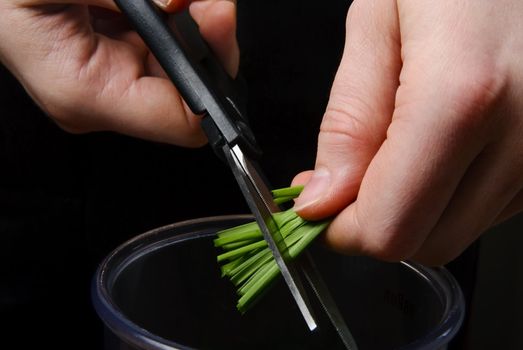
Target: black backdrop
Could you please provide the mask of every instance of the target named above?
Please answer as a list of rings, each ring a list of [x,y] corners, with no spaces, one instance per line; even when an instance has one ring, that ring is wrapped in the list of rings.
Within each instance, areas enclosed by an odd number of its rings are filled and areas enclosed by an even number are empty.
[[[21,349],[36,344],[48,344],[54,349],[101,349],[101,326],[89,303],[89,284],[97,264],[108,252],[127,239],[149,229],[185,219],[222,214],[246,213],[247,209],[229,171],[207,147],[191,150],[148,142],[110,133],[71,135],[62,131],[43,115],[4,68],[0,72],[0,246],[2,250],[0,257],[0,312],[7,325],[1,333],[19,342]],[[296,172],[313,167],[318,128],[343,46],[345,17],[350,1],[330,0],[327,7],[324,3],[293,0],[239,1],[239,38],[241,50],[241,72],[248,84],[248,115],[264,154],[261,163],[274,187],[287,186]],[[460,267],[456,274],[470,277],[473,263],[465,270]]]

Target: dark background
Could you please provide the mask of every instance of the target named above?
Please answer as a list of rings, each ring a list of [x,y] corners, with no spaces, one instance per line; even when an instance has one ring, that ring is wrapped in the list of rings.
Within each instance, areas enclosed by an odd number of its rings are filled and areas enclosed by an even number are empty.
[[[125,240],[150,229],[181,220],[224,214],[248,213],[247,209],[230,171],[208,147],[192,150],[148,142],[110,133],[71,135],[64,132],[39,110],[9,73],[3,67],[0,71],[0,269],[0,313],[5,325],[1,332],[2,336],[20,343],[22,348],[49,343],[53,349],[100,349],[101,325],[90,305],[90,283],[96,267],[103,257]],[[313,167],[317,132],[343,43],[344,19],[348,4],[344,1],[332,2],[332,9],[324,12],[323,6],[300,2],[240,2],[239,37],[242,53],[242,73],[248,85],[248,115],[264,153],[261,162],[273,187],[287,186],[298,171]],[[74,348],[67,341],[74,341]]]
[[[0,314],[4,324],[1,341],[16,340],[22,349],[35,345],[49,344],[53,349],[100,349],[102,327],[90,304],[89,287],[94,270],[103,257],[122,242],[147,230],[180,220],[224,214],[247,213],[246,207],[229,170],[219,161],[208,147],[192,150],[148,142],[110,133],[71,135],[62,131],[33,104],[23,89],[5,69],[0,68],[0,246],[2,250],[0,257]],[[287,186],[297,172],[313,167],[318,128],[343,46],[345,17],[350,1],[331,0],[328,5],[303,1],[239,1],[239,40],[242,53],[241,72],[248,85],[248,115],[264,154],[260,161],[274,187]],[[474,286],[478,246],[476,245],[449,267],[460,281],[469,300]]]

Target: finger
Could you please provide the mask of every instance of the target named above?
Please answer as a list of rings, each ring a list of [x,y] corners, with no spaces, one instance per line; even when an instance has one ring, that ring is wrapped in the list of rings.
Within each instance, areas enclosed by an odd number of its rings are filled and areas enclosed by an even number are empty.
[[[190,1],[188,0],[153,0],[157,6],[161,8],[163,11],[171,13],[178,12],[186,8],[188,5]]]
[[[493,225],[497,225],[523,212],[523,190],[521,190],[504,209],[498,216],[495,221]]]
[[[367,169],[356,201],[339,215],[327,233],[327,239],[333,245],[341,249],[362,252],[382,259],[396,261],[410,258],[419,250],[446,210],[469,168],[484,149],[499,134],[500,124],[491,109],[503,92],[505,84],[497,69],[486,61],[478,60],[478,56],[464,52],[460,47],[454,47],[438,53],[444,57],[455,57],[454,61],[444,60],[430,66],[424,54],[435,56],[436,52],[420,53],[413,58],[407,54],[404,59],[401,86],[398,91],[393,120],[387,132],[387,138]],[[441,50],[441,46],[436,45],[430,50]]]
[[[211,48],[228,73],[234,78],[237,74],[239,66],[239,56],[240,56],[238,44],[236,38],[236,7],[233,2],[224,0],[218,1],[199,1],[193,2],[190,6],[190,13],[198,24],[203,37],[209,44]]]
[[[31,7],[56,4],[55,5],[63,4],[66,5],[76,4],[81,5],[86,5],[95,6],[115,11],[119,11],[116,5],[113,0],[14,0],[13,2],[15,6],[22,7]]]
[[[167,79],[145,76],[143,60],[145,59],[138,50],[128,44],[100,36],[95,50],[89,61],[89,65],[76,75],[72,74],[69,83],[65,77],[59,86],[64,92],[58,89],[41,91],[34,95],[40,96],[41,105],[65,130],[76,133],[83,133],[95,131],[112,131],[143,139],[189,147],[198,147],[207,142],[199,124],[201,120],[187,109],[174,85]],[[118,63],[118,65],[107,65],[107,57]]]
[[[200,147],[206,143],[206,139],[200,127],[200,119],[185,108],[184,103],[178,97],[178,92],[169,81],[162,78],[150,77],[143,77],[130,86],[126,96],[116,99],[112,102],[107,99],[102,100],[96,105],[84,104],[77,98],[71,98],[69,103],[65,102],[60,113],[53,113],[56,121],[66,131],[74,133],[85,133],[97,131],[112,131],[134,137],[156,142],[173,144],[185,147]],[[78,111],[74,113],[70,110],[73,106]],[[167,95],[173,98],[169,101],[165,100]],[[89,100],[93,97],[88,95],[83,97]]]
[[[218,1],[216,0],[153,0],[156,4],[158,6],[163,10],[166,12],[172,13],[181,11],[189,6],[190,3],[198,1],[205,2]],[[226,0],[235,4],[236,4],[236,0]]]
[[[126,97],[119,105],[115,113],[108,113],[110,123],[104,129],[112,130],[132,136],[164,143],[169,143],[187,147],[198,147],[206,144],[206,139],[200,126],[200,118],[194,115],[186,106],[183,100],[179,97],[179,93],[169,80],[155,77],[142,77],[131,86]],[[165,96],[172,96],[172,100],[168,100]]]
[[[508,149],[516,151],[522,148],[514,147],[514,140],[503,139],[498,143],[485,149],[468,170],[434,229],[413,257],[413,259],[426,265],[442,265],[454,259],[493,224],[500,215],[507,214],[511,212],[510,203],[517,205],[519,200],[513,196],[520,192],[523,187],[523,180],[521,176],[523,165],[521,158],[512,153],[507,157],[504,151]]]
[[[317,157],[314,174],[297,200],[295,209],[306,219],[317,219],[335,214],[355,199],[361,180],[370,161],[385,138],[387,127],[391,120],[401,64],[397,19],[395,2],[384,0],[370,2],[366,1],[357,1],[352,4],[347,19],[347,34],[345,50],[332,89],[329,102],[322,122],[319,137]],[[379,11],[374,10],[379,7],[383,8]]]
[[[200,32],[228,73],[234,78],[237,74],[239,63],[239,49],[236,37],[236,8],[233,2],[229,0],[211,0],[207,1],[195,1],[191,4],[190,9],[191,14],[200,27]],[[115,39],[127,41],[139,47],[145,47],[134,31],[126,30],[121,29],[129,29],[126,19],[111,18],[111,20],[98,19],[92,24],[96,31]],[[175,12],[179,10],[183,7],[187,7],[189,1],[171,1],[169,6],[176,6]],[[155,62],[150,66],[157,76],[166,76]],[[165,11],[170,8],[164,8]]]
[[[300,173],[296,175],[292,181],[291,186],[306,185],[307,182],[309,181],[313,174],[313,171],[311,170],[307,171],[305,171]]]
[[[142,52],[143,57],[149,52],[145,44],[138,34],[130,26],[129,22],[122,14],[95,7],[89,7],[90,23],[94,32],[98,33],[107,37],[117,40],[126,42]]]

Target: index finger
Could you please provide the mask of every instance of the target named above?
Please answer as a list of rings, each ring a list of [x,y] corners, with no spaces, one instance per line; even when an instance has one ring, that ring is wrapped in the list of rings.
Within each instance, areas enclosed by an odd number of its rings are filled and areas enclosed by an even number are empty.
[[[111,10],[118,11],[116,4],[111,0],[17,0],[12,2],[14,5],[20,7],[31,7],[45,5],[64,5],[69,4],[86,5],[95,6]]]
[[[217,1],[215,0],[153,0],[158,7],[159,7],[164,11],[169,13],[173,13],[181,11],[187,8],[190,4],[190,3],[198,1]],[[236,0],[229,0],[235,4],[236,4]]]

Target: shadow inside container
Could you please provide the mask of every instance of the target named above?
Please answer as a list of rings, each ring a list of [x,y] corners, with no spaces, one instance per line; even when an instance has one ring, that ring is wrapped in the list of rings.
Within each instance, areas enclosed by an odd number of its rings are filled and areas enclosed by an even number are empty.
[[[284,283],[280,278],[256,306],[242,316],[236,309],[236,292],[230,281],[221,277],[216,257],[219,252],[213,245],[214,234],[219,230],[253,220],[247,216],[226,216],[194,220],[172,225],[148,232],[125,243],[110,254],[102,263],[93,281],[93,304],[107,328],[106,349],[331,349],[343,349],[343,345],[320,308],[315,306],[320,326],[318,331],[310,332]],[[317,243],[310,248],[315,260],[360,349],[444,349],[461,325],[464,313],[463,295],[454,278],[443,268],[431,269],[412,263],[386,263],[363,257],[351,257],[334,254]]]

